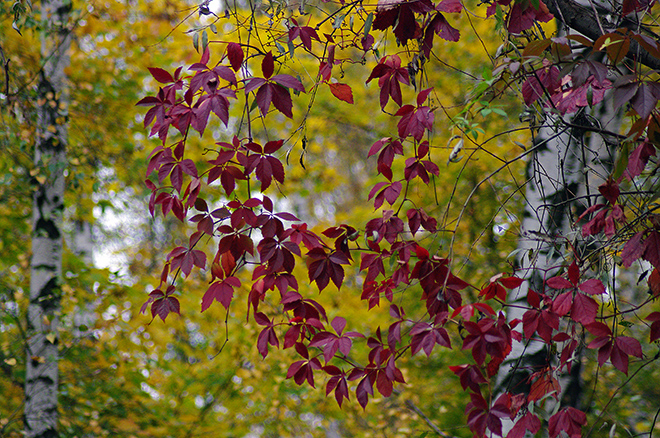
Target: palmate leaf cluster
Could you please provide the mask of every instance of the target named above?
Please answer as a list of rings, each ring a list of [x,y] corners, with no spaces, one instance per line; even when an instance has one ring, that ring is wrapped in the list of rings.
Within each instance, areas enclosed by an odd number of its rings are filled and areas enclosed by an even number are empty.
[[[653,198],[633,189],[629,203],[636,206],[634,222],[626,220],[620,188],[640,177],[653,182],[654,172],[642,175],[647,166],[654,167],[655,99],[653,81],[641,78],[654,61],[640,61],[632,74],[612,81],[605,77],[639,44],[653,57],[659,43],[629,28],[597,34],[584,27],[585,36],[548,37],[541,26],[569,4],[493,2],[484,13],[493,17],[492,26],[512,37],[525,32],[528,39],[512,40],[482,77],[483,82],[456,112],[427,73],[434,61],[447,65],[436,53],[449,43],[461,40],[460,32],[449,23],[448,14],[459,14],[472,5],[444,2],[395,2],[369,7],[358,2],[309,7],[308,26],[301,27],[302,13],[279,6],[266,9],[268,39],[259,37],[261,29],[237,26],[236,31],[199,47],[203,71],[232,68],[233,72],[202,85],[199,70],[180,81],[174,75],[158,90],[158,97],[144,97],[140,102],[153,116],[145,124],[163,143],[151,153],[148,176],[155,170],[159,176],[146,182],[151,190],[150,211],[172,212],[183,223],[189,214],[203,217],[187,242],[166,256],[158,287],[151,291],[143,309],[165,321],[180,310],[180,298],[187,297],[184,280],[198,268],[211,273],[211,284],[202,301],[203,312],[210,308],[212,298],[223,304],[229,318],[240,293],[247,299],[246,314],[262,327],[256,342],[263,357],[279,346],[295,355],[285,376],[298,384],[315,387],[319,375],[327,375],[326,391],[341,405],[353,396],[365,408],[372,397],[391,396],[395,387],[407,380],[397,362],[409,352],[431,355],[436,347],[467,349],[472,359],[450,368],[455,374],[475,376],[479,384],[462,385],[471,399],[466,405],[467,425],[474,435],[503,434],[503,422],[514,420],[513,437],[539,431],[541,421],[547,421],[551,435],[580,436],[589,407],[552,409],[550,399],[560,398],[559,373],[572,369],[578,350],[598,350],[596,362],[586,362],[600,369],[609,364],[627,376],[630,360],[638,364],[637,373],[654,362],[641,346],[649,337],[626,335],[626,313],[638,312],[654,324],[657,313],[650,313],[657,291],[623,312],[600,278],[616,289],[615,278],[607,275],[617,261],[628,267],[642,259],[652,264],[645,274],[657,275],[658,261],[655,242],[658,228]],[[505,93],[518,91],[528,110],[568,117],[604,101],[610,89],[616,110],[630,104],[631,129],[626,133],[593,131],[619,139],[617,167],[597,188],[606,201],[577,213],[573,234],[589,240],[608,237],[591,256],[568,244],[553,272],[540,272],[543,281],[528,292],[524,318],[507,320],[508,292],[522,285],[522,277],[504,276],[506,258],[484,278],[467,276],[489,226],[470,236],[465,217],[491,203],[476,204],[483,186],[509,180],[513,194],[499,198],[490,221],[499,221],[498,212],[516,224],[510,200],[526,187],[512,166],[534,153],[540,146],[507,155],[490,143],[500,135],[511,136],[515,128],[487,138],[476,116],[502,113],[502,108],[491,108]],[[322,142],[326,126],[312,132],[314,109],[329,115],[327,104],[314,101],[325,89],[342,104],[374,102],[371,110],[389,122],[365,124],[385,133],[366,144],[380,179],[367,194],[376,209],[360,223],[351,215],[325,215],[316,227],[306,221],[305,202],[287,202],[289,180],[281,172],[292,153],[300,154],[300,167],[305,168],[309,138]],[[365,272],[356,279],[370,310],[381,306],[381,299],[391,301],[389,323],[368,327],[338,348],[326,308],[302,282],[303,278],[321,293],[328,287],[340,291],[355,280],[353,267]],[[231,138],[206,147],[219,158],[195,160],[185,184],[168,169],[186,161],[192,129],[202,135],[210,113],[203,108],[208,95],[220,92],[233,98],[224,102],[242,109],[241,121],[235,125],[220,117]],[[530,376],[531,393],[495,392],[497,370],[522,338],[548,343],[558,357]],[[437,182],[443,178],[438,158],[448,154],[447,165],[457,162],[466,143],[470,145],[446,205],[438,200]],[[459,139],[452,151],[444,151],[436,135],[439,115],[447,119]],[[357,97],[359,71],[379,90]],[[217,191],[206,176],[210,165],[216,165],[215,174],[226,175],[226,182]],[[359,339],[366,339],[367,356],[360,360],[353,347]],[[463,202],[454,199],[463,184],[472,184]],[[198,200],[220,204],[216,211],[198,207]],[[305,172],[292,183],[314,181],[315,174]],[[576,237],[548,236],[556,245]],[[585,24],[572,16],[566,24],[576,28]],[[246,16],[256,21],[263,17],[253,8]],[[245,269],[252,275],[247,282],[236,278]],[[301,101],[301,115],[291,111],[294,101]],[[606,330],[603,322],[612,319],[615,329]],[[492,170],[480,174],[482,159]],[[395,42],[376,31],[391,31]],[[242,16],[240,9],[229,9],[229,15]],[[456,70],[478,81],[470,71]],[[286,155],[276,152],[288,144]],[[597,337],[584,344],[583,336]]]
[[[65,257],[61,341],[60,432],[65,436],[80,436],[91,433],[119,436],[178,436],[217,433],[219,422],[226,436],[243,435],[255,427],[291,436],[322,430],[338,419],[340,430],[375,430],[405,434],[426,429],[426,423],[408,407],[419,405],[430,413],[441,410],[448,420],[460,420],[462,405],[451,393],[438,398],[416,390],[404,391],[398,399],[371,401],[383,407],[366,415],[346,404],[342,412],[320,392],[310,391],[284,379],[287,371],[285,362],[263,363],[253,342],[259,332],[256,326],[246,331],[241,321],[229,327],[231,341],[213,361],[224,341],[223,327],[217,328],[226,315],[211,307],[200,320],[196,299],[192,296],[188,316],[162,330],[138,314],[144,286],[151,284],[159,251],[167,251],[180,226],[170,220],[149,222],[146,218],[116,226],[99,220],[95,233],[109,231],[112,245],[131,239],[120,260],[129,260],[130,278],[125,271],[94,269],[70,248]],[[131,196],[142,197],[146,143],[135,103],[142,97],[142,83],[152,84],[147,66],[171,64],[192,50],[186,36],[175,32],[176,39],[167,45],[156,35],[166,36],[184,15],[180,6],[145,3],[133,9],[89,2],[76,11],[78,20],[73,27],[77,37],[72,53],[72,66],[67,72],[71,77],[70,142],[66,206],[69,231],[76,222],[94,221],[101,212],[119,212],[135,203]],[[9,291],[2,298],[2,381],[3,393],[0,426],[3,436],[18,436],[22,427],[22,385],[25,361],[21,325],[25,314],[29,263],[25,242],[29,241],[31,210],[31,178],[45,177],[32,169],[33,123],[31,116],[32,82],[39,65],[35,35],[30,28],[22,28],[22,35],[3,31],[2,48],[11,56],[10,85],[13,107],[3,109],[3,202],[3,290]],[[349,100],[346,88],[332,84],[318,94],[317,103],[331,107],[338,123],[328,127],[326,114],[313,112],[308,118],[309,126],[324,126],[322,134],[308,140],[304,166],[286,166],[288,183],[298,180],[297,192],[306,196],[307,208],[323,221],[331,214],[360,216],[367,173],[353,168],[348,173],[338,156],[352,157],[355,145],[370,146],[356,140],[372,129],[367,110],[356,120],[352,110],[338,106],[335,97]],[[415,370],[407,380],[434,380],[446,359],[438,358],[431,362],[408,365]],[[346,303],[352,300],[356,314],[349,319],[372,320],[360,311],[359,298],[345,287],[336,300]],[[189,289],[204,291],[206,280],[188,278]],[[93,320],[81,324],[74,315],[87,313]],[[365,97],[366,90],[355,89],[354,97]],[[448,83],[458,102],[464,97]],[[314,209],[325,196],[327,208]],[[293,94],[294,112],[302,111]],[[271,185],[281,183],[274,175]],[[384,121],[374,125],[384,130]]]

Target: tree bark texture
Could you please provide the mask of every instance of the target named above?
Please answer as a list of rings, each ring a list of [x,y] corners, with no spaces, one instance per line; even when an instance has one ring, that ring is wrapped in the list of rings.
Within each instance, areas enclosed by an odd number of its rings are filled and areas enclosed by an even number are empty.
[[[70,31],[68,25],[71,2],[43,0],[41,4],[41,19],[42,23],[41,52],[43,67],[39,76],[34,158],[35,168],[38,172],[34,178],[36,187],[33,197],[33,223],[30,298],[27,317],[28,330],[25,390],[25,431],[28,438],[50,438],[58,436],[57,394],[58,390],[58,320],[60,308],[62,265],[62,220],[65,180],[67,135],[68,101],[65,69],[69,63]]]

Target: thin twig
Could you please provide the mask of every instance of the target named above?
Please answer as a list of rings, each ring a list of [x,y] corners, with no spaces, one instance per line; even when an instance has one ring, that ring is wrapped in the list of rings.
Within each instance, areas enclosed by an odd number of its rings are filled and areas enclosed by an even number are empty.
[[[405,404],[410,410],[414,412],[421,417],[436,434],[445,438],[454,438],[454,437],[446,433],[441,430],[416,406],[412,400],[405,400]]]

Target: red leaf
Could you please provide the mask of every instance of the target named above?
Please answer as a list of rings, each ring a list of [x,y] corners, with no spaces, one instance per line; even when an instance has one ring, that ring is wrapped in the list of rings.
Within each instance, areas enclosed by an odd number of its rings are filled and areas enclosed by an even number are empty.
[[[563,431],[571,438],[581,438],[581,427],[587,423],[586,416],[583,412],[572,407],[568,407],[561,410],[552,416],[550,417],[548,425],[549,427],[549,434],[551,438],[556,438]]]
[[[480,369],[475,365],[461,365],[457,366],[449,366],[450,370],[456,374],[459,377],[461,385],[465,391],[468,387],[474,391],[480,391],[479,385],[488,382],[484,377]]]
[[[533,7],[530,3],[519,3],[517,2],[513,4],[506,19],[507,29],[511,34],[518,34],[525,30],[530,29],[537,21],[544,22],[550,21],[553,17],[548,10],[547,6],[540,0],[538,10]]]
[[[584,326],[589,332],[595,336],[600,337],[611,337],[612,332],[608,325],[601,322],[594,322]],[[587,347],[590,348],[598,348],[602,345],[598,345],[597,347]]]
[[[650,7],[654,2],[653,0],[624,0],[622,6],[621,16],[626,16],[633,12],[636,12],[644,10]]]
[[[645,319],[652,322],[650,329],[650,343],[660,339],[660,312],[653,312]]]
[[[273,104],[275,107],[277,109],[289,118],[293,117],[292,111],[293,105],[289,90],[277,84],[266,84],[270,87],[272,87],[273,99]]]
[[[207,46],[200,60],[200,63],[204,65],[208,64],[208,62],[210,58],[210,54],[209,47]]]
[[[491,299],[497,297],[499,300],[504,301],[506,300],[506,290],[502,285],[497,282],[492,282],[487,287],[480,291],[479,296],[483,296],[485,300]]]
[[[172,296],[164,296],[163,298],[156,300],[152,303],[151,309],[152,317],[154,317],[157,315],[164,321],[171,311],[177,314],[180,314],[180,304],[177,298]]]
[[[583,324],[588,324],[594,322],[598,312],[598,303],[593,299],[581,293],[576,293],[571,309],[571,318],[574,320]]]
[[[395,114],[395,116],[400,116],[401,118],[397,125],[398,129],[398,133],[400,137],[404,138],[410,135],[418,141],[420,142],[426,130],[432,131],[434,119],[434,114],[428,106],[413,107],[412,105],[405,105],[398,110]]]
[[[642,83],[637,90],[635,95],[630,102],[632,107],[639,115],[643,119],[648,118],[658,102],[654,89],[649,83]]]
[[[620,371],[627,375],[628,373],[629,359],[628,354],[621,350],[617,343],[615,342],[611,349],[610,358],[612,365]]]
[[[335,317],[331,323],[332,326],[335,330],[338,335],[342,335],[341,334],[344,329],[346,325],[346,321],[344,318],[337,316],[339,317]]]
[[[220,302],[227,310],[233,297],[234,288],[240,287],[241,283],[239,279],[235,277],[228,277],[221,281],[217,281],[211,284],[202,299],[202,312],[209,308],[211,304],[214,300]]]
[[[563,277],[553,277],[547,280],[546,283],[548,286],[554,289],[570,289],[575,285]]]
[[[264,77],[264,78],[269,79],[272,75],[274,71],[274,59],[272,54],[273,53],[269,51],[264,57],[262,61],[262,73]]]
[[[518,420],[511,430],[507,436],[507,438],[522,438],[527,435],[526,432],[529,431],[532,436],[536,434],[540,429],[541,423],[538,417],[534,414],[528,411],[523,417]]]
[[[244,58],[244,54],[239,43],[233,42],[227,43],[227,55],[229,59],[231,65],[234,71],[238,72],[242,64]]]
[[[460,13],[463,9],[461,0],[442,0],[437,4],[436,8],[438,11],[450,13]]]
[[[276,332],[272,327],[268,327],[263,329],[258,336],[257,343],[257,347],[259,352],[264,359],[268,353],[268,345],[272,345],[273,347],[278,348],[279,346],[279,341]]]
[[[660,269],[660,232],[656,231],[652,231],[649,235],[644,242],[644,249],[643,258],[653,265],[656,268]]]
[[[193,160],[189,159],[185,159],[181,161],[179,165],[184,173],[196,178],[198,177],[198,174],[196,166]]]
[[[290,75],[286,74],[279,74],[271,78],[271,81],[275,82],[287,88],[293,89],[299,92],[305,92],[303,84],[296,78]]]
[[[569,291],[561,294],[554,299],[552,303],[552,310],[560,316],[566,315],[571,309],[573,301],[573,292]]]
[[[352,90],[350,86],[346,84],[336,83],[331,83],[327,85],[329,85],[331,93],[338,99],[350,104],[354,103],[353,97]]]
[[[540,400],[549,394],[558,399],[561,389],[560,385],[557,379],[553,377],[551,372],[542,372],[539,378],[532,383],[528,397],[528,400],[531,402]]]
[[[656,267],[652,272],[647,281],[648,286],[651,293],[654,297],[660,296],[660,270]]]
[[[460,37],[460,32],[449,24],[443,14],[437,13],[432,20],[429,25],[429,29],[433,29],[436,35],[445,40],[453,42],[459,41]]]
[[[641,345],[637,339],[630,337],[624,336],[620,336],[615,339],[615,345],[622,351],[627,354],[638,358],[642,358],[642,350]]]
[[[161,68],[155,67],[149,67],[148,69],[152,75],[158,82],[163,83],[170,83],[175,82],[175,81],[171,74],[165,70]]]
[[[625,244],[623,249],[621,253],[622,261],[624,267],[628,268],[638,259],[643,255],[645,249],[642,244],[642,240],[644,233],[643,231],[636,234]]]
[[[578,286],[580,290],[590,295],[595,295],[604,294],[606,291],[604,286],[601,280],[597,279],[590,279],[583,282]]]
[[[561,85],[560,72],[556,65],[548,68],[543,68],[535,71],[533,75],[528,78],[522,85],[522,92],[525,104],[530,105],[539,99],[545,96],[546,91],[551,94],[552,94],[559,89]]]
[[[373,396],[373,386],[369,379],[368,375],[362,379],[359,383],[356,389],[356,397],[361,407],[366,408],[368,401],[368,396],[371,395]]]
[[[380,104],[382,109],[384,109],[390,97],[400,106],[402,105],[402,99],[400,83],[410,84],[409,74],[407,68],[401,66],[401,60],[397,54],[391,56],[382,58],[374,69],[366,82],[369,83],[372,79],[379,78],[378,84],[381,89],[380,94]]]
[[[504,287],[511,290],[520,287],[520,285],[525,281],[522,279],[517,277],[511,276],[513,277],[502,278],[498,280]]]
[[[644,141],[631,153],[628,159],[628,164],[625,175],[628,179],[632,179],[642,173],[648,162],[649,158],[656,155],[656,149],[654,145],[647,141]]]

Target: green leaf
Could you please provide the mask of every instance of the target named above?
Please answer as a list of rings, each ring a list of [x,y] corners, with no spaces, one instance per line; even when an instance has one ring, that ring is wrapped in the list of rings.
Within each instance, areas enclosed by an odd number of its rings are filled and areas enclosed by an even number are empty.
[[[193,36],[193,46],[198,53],[199,53],[199,33],[194,33]]]
[[[333,23],[333,27],[335,30],[340,28],[341,27],[346,16],[346,14],[342,15],[340,15],[336,17]]]
[[[629,156],[631,152],[631,142],[623,142],[619,154],[619,156],[615,164],[614,170],[612,176],[613,180],[617,180],[622,177],[628,165]]]
[[[202,34],[202,51],[205,51],[208,46],[208,35],[206,31],[203,31]]]
[[[368,36],[371,30],[372,25],[374,17],[373,12],[371,14],[370,12],[365,21],[364,31],[364,35],[365,37]]]

